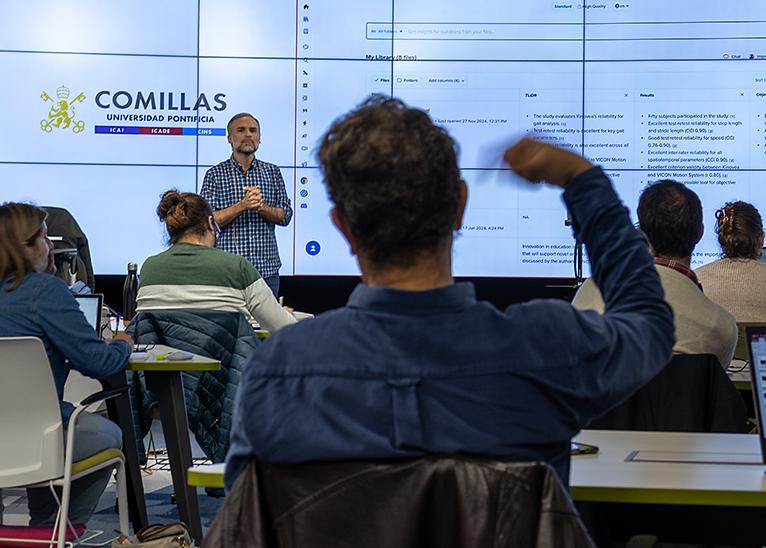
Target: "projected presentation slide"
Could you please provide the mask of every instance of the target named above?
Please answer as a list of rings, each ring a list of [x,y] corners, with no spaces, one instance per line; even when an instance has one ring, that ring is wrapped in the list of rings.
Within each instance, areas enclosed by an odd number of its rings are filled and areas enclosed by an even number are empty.
[[[128,262],[142,263],[146,258],[163,250],[167,242],[164,226],[157,217],[155,211],[162,193],[170,188],[194,192],[194,167],[128,166],[0,163],[0,177],[4,184],[2,194],[3,201],[33,202],[41,206],[65,207],[74,215],[88,237],[94,270],[98,273],[122,273]],[[7,184],[21,180],[26,184]],[[50,236],[58,236],[51,231]]]
[[[634,218],[639,195],[648,183],[671,178],[690,186],[702,199],[706,232],[692,260],[695,267],[720,257],[712,214],[728,200],[746,200],[766,214],[766,4],[761,0],[721,3],[687,0],[592,4],[556,2],[421,0],[294,2],[254,0],[135,2],[129,6],[85,0],[52,3],[35,0],[24,3],[0,2],[0,70],[13,77],[0,91],[5,111],[0,163],[1,200],[23,200],[69,208],[90,238],[95,269],[98,274],[124,273],[127,261],[140,261],[163,248],[161,228],[153,212],[160,193],[170,187],[198,192],[207,169],[231,157],[225,126],[234,113],[250,112],[260,120],[262,136],[257,158],[280,166],[295,214],[289,226],[276,228],[283,275],[358,275],[356,260],[329,218],[330,206],[315,153],[330,123],[374,93],[395,97],[424,110],[458,142],[460,171],[469,188],[468,206],[454,245],[454,271],[459,276],[567,278],[573,275],[574,240],[558,190],[523,185],[499,162],[504,147],[526,135],[572,149],[604,167]]]

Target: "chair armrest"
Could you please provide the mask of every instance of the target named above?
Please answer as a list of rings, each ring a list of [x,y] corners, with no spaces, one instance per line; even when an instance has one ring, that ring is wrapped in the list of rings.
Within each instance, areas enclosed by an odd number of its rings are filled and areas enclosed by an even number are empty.
[[[128,385],[126,385],[97,392],[90,395],[83,399],[75,408],[69,419],[69,423],[66,430],[65,463],[64,482],[68,482],[71,477],[71,471],[73,459],[74,438],[75,426],[77,420],[82,412],[90,405],[96,402],[117,397],[128,392]]]
[[[100,391],[92,394],[81,400],[78,406],[86,407],[96,402],[113,398],[128,392],[128,385],[124,386]]]

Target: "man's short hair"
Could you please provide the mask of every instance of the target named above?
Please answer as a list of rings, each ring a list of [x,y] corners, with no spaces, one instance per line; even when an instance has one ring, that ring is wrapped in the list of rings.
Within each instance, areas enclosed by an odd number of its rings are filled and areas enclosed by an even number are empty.
[[[459,203],[459,171],[457,165],[456,145],[444,129],[435,125],[424,111],[408,107],[400,100],[374,95],[353,111],[335,121],[322,140],[318,155],[330,198],[334,203],[337,212],[346,223],[360,250],[375,265],[402,265],[422,253],[434,250],[453,232]]]
[[[247,112],[241,112],[236,114],[231,118],[227,124],[227,134],[231,134],[231,127],[233,123],[237,120],[241,118],[248,117],[254,120],[256,123],[260,133],[260,121],[251,114]]]
[[[677,181],[665,179],[657,182],[645,188],[639,200],[638,215],[640,229],[645,233],[656,255],[683,258],[690,257],[702,234],[702,207],[699,197],[692,191]]]

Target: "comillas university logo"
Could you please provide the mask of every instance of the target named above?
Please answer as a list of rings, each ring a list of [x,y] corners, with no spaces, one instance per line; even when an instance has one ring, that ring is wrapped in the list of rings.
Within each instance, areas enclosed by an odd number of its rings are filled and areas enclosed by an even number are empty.
[[[102,89],[88,92],[89,102],[85,103],[86,93],[81,91],[73,99],[71,89],[62,84],[55,91],[55,98],[45,90],[41,92],[40,97],[44,103],[52,103],[46,117],[39,121],[42,132],[51,133],[57,129],[65,130],[70,129],[74,134],[83,133],[86,123],[77,117],[75,105],[80,104],[99,107],[97,111],[88,110],[89,117],[94,116],[91,120],[94,135],[193,136],[226,136],[226,127],[213,127],[216,122],[215,115],[225,112],[228,106],[225,93],[192,93],[173,91],[134,91]],[[110,121],[124,124],[139,123],[136,125],[110,125]]]
[[[72,129],[73,133],[81,133],[85,127],[84,121],[76,119],[76,115],[75,104],[84,101],[86,97],[83,92],[78,93],[73,99],[69,99],[71,92],[69,88],[62,84],[56,90],[56,99],[55,100],[44,90],[40,96],[44,103],[50,102],[53,103],[46,117],[40,121],[41,130],[47,133],[51,133],[55,128],[60,129]]]
[[[94,93],[94,102],[98,110],[96,116],[105,120],[105,125],[94,124],[94,134],[106,135],[196,136],[226,136],[226,127],[214,127],[217,113],[224,113],[227,108],[226,94],[221,92],[211,93],[207,92],[193,93],[182,91],[134,90],[118,90],[102,89]],[[122,125],[127,123],[137,123],[141,125]],[[120,125],[110,125],[116,122]]]

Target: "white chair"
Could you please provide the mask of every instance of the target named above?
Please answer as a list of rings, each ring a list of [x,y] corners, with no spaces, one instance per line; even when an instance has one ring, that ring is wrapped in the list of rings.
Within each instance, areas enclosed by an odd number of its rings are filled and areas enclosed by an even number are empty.
[[[67,378],[64,388],[64,400],[76,405],[93,394],[102,390],[101,383],[97,380],[83,375],[75,370],[71,370]],[[103,400],[88,406],[87,411],[93,413],[99,413],[106,411],[106,405]]]
[[[0,370],[2,377],[0,384],[0,433],[4,446],[0,452],[0,489],[14,487],[58,487],[62,489],[59,510],[51,539],[42,542],[49,545],[65,546],[72,481],[102,469],[116,466],[119,522],[121,531],[128,534],[128,520],[124,456],[120,450],[109,449],[73,463],[74,427],[78,417],[86,407],[98,401],[115,397],[125,390],[121,389],[100,392],[82,400],[71,416],[67,430],[67,442],[65,451],[59,400],[56,391],[49,362],[42,341],[33,337],[0,337]],[[0,538],[0,544],[4,541],[27,542],[41,544],[40,540]]]

